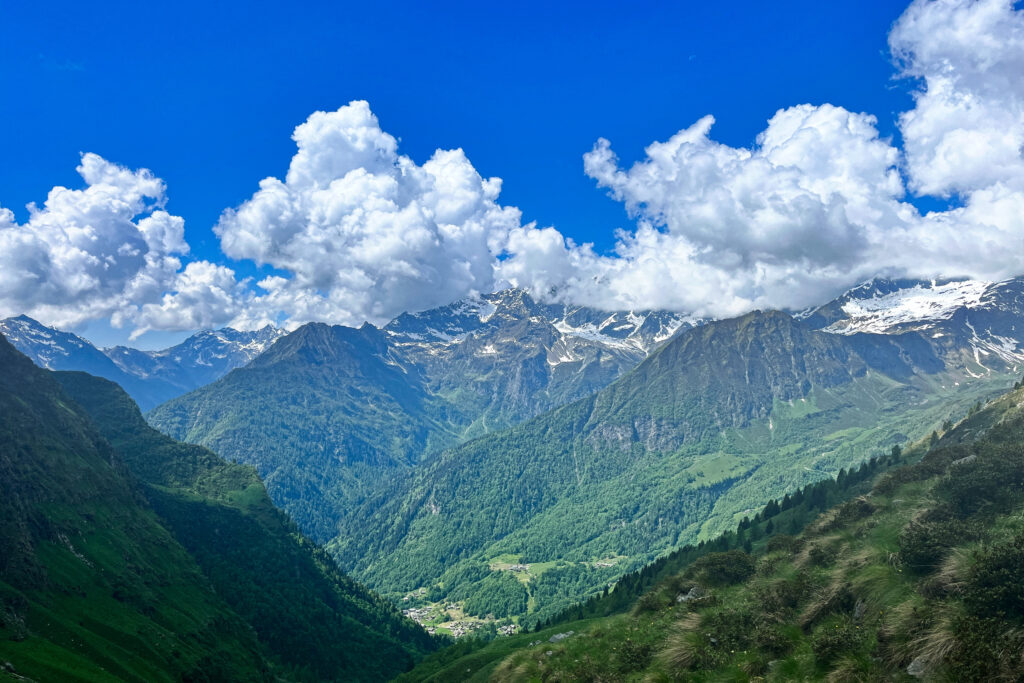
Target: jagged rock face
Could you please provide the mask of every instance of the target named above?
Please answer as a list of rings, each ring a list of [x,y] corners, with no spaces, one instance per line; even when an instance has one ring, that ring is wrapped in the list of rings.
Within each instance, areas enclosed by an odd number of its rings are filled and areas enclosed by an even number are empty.
[[[704,321],[664,311],[608,312],[591,308],[538,302],[523,290],[509,289],[422,313],[401,315],[382,329],[395,341],[395,352],[422,369],[430,379],[432,391],[441,394],[456,394],[471,406],[470,412],[477,415],[468,431],[474,435],[504,426],[597,391],[631,368],[677,332]]]

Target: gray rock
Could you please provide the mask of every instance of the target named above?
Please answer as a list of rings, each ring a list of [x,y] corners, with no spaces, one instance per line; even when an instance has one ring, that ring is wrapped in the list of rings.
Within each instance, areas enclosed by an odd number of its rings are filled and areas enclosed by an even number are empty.
[[[676,597],[676,603],[684,603],[703,598],[709,596],[710,592],[701,586],[697,585],[692,588],[686,595],[680,594]]]
[[[853,619],[858,622],[864,615],[867,609],[867,605],[862,599],[858,599],[855,604],[854,608]]]
[[[555,634],[549,638],[549,642],[556,643],[561,641],[573,635],[574,635],[574,631],[567,631],[569,632]]]
[[[917,656],[908,666],[906,670],[908,675],[917,678],[923,678],[927,672],[928,666],[928,660],[923,656]]]

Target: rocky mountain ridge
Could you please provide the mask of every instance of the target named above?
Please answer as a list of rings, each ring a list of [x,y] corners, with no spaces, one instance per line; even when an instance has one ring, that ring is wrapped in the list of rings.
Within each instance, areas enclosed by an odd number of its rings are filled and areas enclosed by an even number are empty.
[[[143,410],[148,410],[163,402],[211,382],[235,368],[244,365],[268,348],[274,341],[284,335],[286,331],[269,326],[249,332],[225,328],[198,332],[181,343],[163,350],[145,351],[123,346],[100,349],[81,336],[44,325],[26,315],[0,320],[0,332],[19,350],[44,369],[82,371],[116,382],[127,391]]]

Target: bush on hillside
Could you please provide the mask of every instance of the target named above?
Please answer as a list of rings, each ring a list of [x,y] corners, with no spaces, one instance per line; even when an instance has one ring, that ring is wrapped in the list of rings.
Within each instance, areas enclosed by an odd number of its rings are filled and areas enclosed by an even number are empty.
[[[744,581],[755,573],[756,563],[753,557],[741,550],[730,550],[725,552],[708,554],[696,560],[686,574],[704,584],[712,586],[723,586],[732,585]]]
[[[854,522],[869,516],[874,512],[875,508],[865,497],[862,496],[843,503],[837,507],[829,520],[820,527],[819,532],[824,533],[838,529],[843,528]]]
[[[949,468],[949,472],[940,482],[936,489],[936,493],[947,500],[958,514],[964,517],[981,512],[1003,512],[1024,496],[1024,455],[1019,444],[1009,445],[992,445],[973,459],[960,461]]]
[[[1024,534],[1020,534],[1010,542],[990,547],[982,553],[972,568],[965,588],[964,601],[972,613],[981,617],[996,617],[1018,623],[1024,623]]]
[[[811,646],[817,660],[824,664],[830,663],[841,655],[854,650],[859,646],[862,635],[860,631],[849,617],[843,616],[834,622],[823,624],[814,634],[811,641]]]
[[[702,622],[701,627],[705,630],[709,641],[715,648],[725,652],[734,652],[750,648],[752,642],[751,637],[755,630],[755,618],[750,612],[739,610],[724,610],[713,614]]]
[[[777,534],[769,539],[766,545],[766,552],[770,553],[778,551],[787,552],[795,552],[799,551],[803,543],[801,539],[787,534]]]
[[[944,507],[930,511],[919,520],[912,521],[901,531],[898,541],[900,561],[908,568],[918,573],[927,573],[936,569],[950,549],[977,536],[974,525],[954,518]]]

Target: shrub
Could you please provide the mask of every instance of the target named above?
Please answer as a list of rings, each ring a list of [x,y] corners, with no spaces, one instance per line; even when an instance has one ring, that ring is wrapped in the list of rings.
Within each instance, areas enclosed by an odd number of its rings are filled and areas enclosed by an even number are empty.
[[[804,608],[799,619],[800,625],[805,628],[825,619],[831,614],[844,615],[851,613],[855,609],[856,601],[850,582],[841,584],[835,584],[817,594]]]
[[[695,586],[694,582],[686,578],[680,574],[674,574],[664,580],[663,584],[665,592],[670,595],[674,595],[685,594]]]
[[[778,551],[793,552],[797,552],[802,545],[802,541],[794,536],[785,534],[779,534],[770,538],[766,545],[766,552],[774,552]]]
[[[634,613],[652,612],[662,610],[670,604],[664,595],[660,590],[652,590],[642,595],[637,601],[634,609]]]
[[[969,610],[977,616],[988,617],[996,617],[1020,623],[1024,622],[1024,534],[1020,534],[1011,542],[991,547],[984,551],[970,571],[964,593],[964,600]]]
[[[752,637],[754,644],[760,649],[766,653],[774,657],[779,657],[787,653],[792,648],[792,643],[782,632],[779,625],[765,621],[761,621],[755,628]]]
[[[819,662],[826,664],[831,662],[841,655],[854,650],[858,647],[862,634],[856,627],[852,620],[844,616],[833,622],[822,625],[813,636],[811,642],[812,649]]]
[[[644,669],[648,666],[652,657],[652,648],[651,644],[637,641],[627,637],[625,640],[620,643],[616,649],[615,658],[617,662],[618,671],[623,674]]]
[[[1005,510],[1020,499],[1024,490],[1024,458],[1021,454],[1019,444],[1008,446],[989,446],[972,461],[953,466],[936,488],[937,493],[950,502],[957,514],[964,517],[974,514],[986,508],[995,511]]]
[[[835,511],[831,519],[819,529],[823,533],[845,527],[854,522],[869,516],[874,512],[875,508],[865,497],[859,497],[848,501],[839,506]]]
[[[955,519],[945,519],[929,520],[923,521],[912,521],[901,531],[898,541],[900,559],[904,565],[917,572],[926,573],[934,570],[952,547],[974,537],[973,531],[969,525]]]
[[[756,599],[766,613],[776,613],[796,608],[808,595],[810,587],[810,583],[807,576],[804,572],[800,572],[795,578],[778,580],[755,590]]]
[[[979,681],[1020,680],[1024,672],[1019,656],[1020,643],[1014,644],[1005,629],[1005,623],[995,619],[989,619],[967,616],[957,621],[955,628],[957,643],[945,657],[946,678],[955,681]]]
[[[722,586],[731,585],[742,582],[754,574],[756,570],[756,562],[750,555],[740,550],[732,550],[724,552],[708,554],[694,562],[687,573],[702,583],[713,586]]]
[[[822,567],[826,567],[832,565],[836,560],[838,556],[838,551],[832,544],[822,543],[816,543],[809,548],[808,557],[812,565]]]

